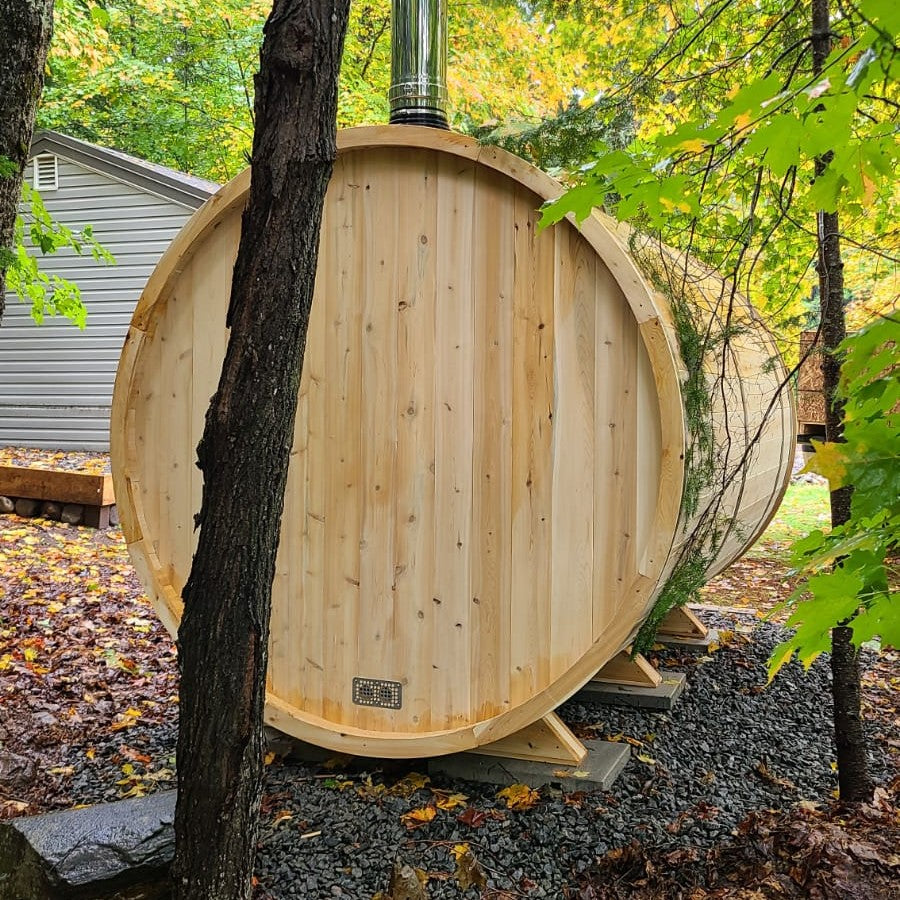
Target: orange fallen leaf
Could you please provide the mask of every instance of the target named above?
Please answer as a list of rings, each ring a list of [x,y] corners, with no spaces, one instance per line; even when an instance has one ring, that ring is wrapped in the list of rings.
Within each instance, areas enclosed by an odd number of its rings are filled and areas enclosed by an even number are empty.
[[[401,820],[408,829],[412,830],[427,824],[435,818],[436,814],[436,806],[429,804],[428,806],[412,810],[401,816]]]

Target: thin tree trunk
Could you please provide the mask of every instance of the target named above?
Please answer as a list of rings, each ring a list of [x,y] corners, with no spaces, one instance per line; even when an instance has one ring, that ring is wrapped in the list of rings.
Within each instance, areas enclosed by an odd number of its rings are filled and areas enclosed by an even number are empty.
[[[53,0],[0,0],[0,321],[5,309],[5,272],[9,262],[3,258],[12,247],[15,221],[21,193],[23,173],[29,154],[37,105],[42,90],[44,69],[52,32]]]
[[[174,893],[177,900],[245,900],[249,897],[262,785],[264,747],[262,725],[272,583],[301,372],[315,276],[323,201],[336,153],[337,81],[350,0],[277,0],[265,27],[256,92],[252,182],[234,274],[228,318],[231,333],[219,385],[210,407],[197,457],[204,476],[199,543],[184,595],[185,608],[179,632],[181,687]]]
[[[865,738],[862,725],[860,678],[858,653],[851,642],[852,629],[842,626],[832,630],[832,651],[831,655],[833,711],[840,795],[844,802],[858,802],[871,799],[874,787],[869,776]],[[820,305],[820,333],[823,351],[821,355],[826,414],[826,443],[843,441],[843,405],[837,395],[840,372],[840,360],[835,350],[847,334],[843,301],[844,290],[843,267],[840,248],[840,227],[838,213],[819,212],[817,222]],[[812,40],[814,73],[820,74],[831,48],[829,0],[812,0]],[[845,487],[830,492],[832,528],[849,521],[852,489]],[[816,176],[823,174],[831,154],[816,161]]]

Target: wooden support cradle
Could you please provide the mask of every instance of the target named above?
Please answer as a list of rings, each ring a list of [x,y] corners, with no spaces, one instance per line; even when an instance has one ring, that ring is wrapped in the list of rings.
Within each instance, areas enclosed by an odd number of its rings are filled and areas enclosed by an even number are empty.
[[[551,712],[530,725],[500,740],[476,749],[477,754],[542,762],[564,766],[578,765],[587,755],[587,749],[584,745],[561,720],[557,714]]]
[[[670,611],[662,622],[658,631],[658,635],[665,636],[683,637],[702,639],[708,635],[708,629],[688,607],[675,607]]]
[[[643,655],[638,654],[632,659],[627,651],[621,651],[601,668],[591,681],[609,684],[619,684],[631,686],[654,688],[658,686],[662,680],[659,673]]]

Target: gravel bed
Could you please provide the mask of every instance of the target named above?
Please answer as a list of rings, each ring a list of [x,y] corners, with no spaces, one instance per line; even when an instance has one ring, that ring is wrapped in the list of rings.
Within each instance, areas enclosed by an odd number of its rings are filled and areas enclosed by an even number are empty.
[[[729,641],[710,655],[669,650],[657,654],[662,667],[686,672],[689,684],[675,708],[667,713],[570,701],[559,710],[562,718],[583,736],[614,737],[632,744],[632,759],[610,792],[566,794],[560,786],[542,789],[539,802],[529,811],[510,811],[492,786],[439,778],[405,796],[392,787],[409,771],[423,771],[423,764],[358,761],[357,768],[324,768],[280,759],[268,766],[257,873],[259,900],[297,897],[369,899],[386,888],[395,859],[427,871],[429,898],[479,897],[477,890],[462,891],[454,876],[453,845],[466,842],[484,869],[494,898],[563,898],[600,856],[635,840],[663,849],[691,846],[702,850],[725,840],[749,810],[831,799],[838,783],[832,765],[830,674],[826,660],[819,660],[807,673],[793,663],[766,689],[765,663],[773,646],[784,637],[781,628],[738,613],[704,612],[706,622],[734,633]],[[109,735],[95,742],[96,758],[78,761],[67,786],[73,804],[112,800],[122,793],[121,735]],[[171,763],[175,739],[174,723],[159,726],[137,726],[128,732],[128,746],[152,759],[152,770]],[[400,816],[435,801],[432,788],[467,795],[466,804],[451,811],[438,809],[431,823],[409,831]],[[873,744],[872,772],[880,782],[888,775],[883,745]],[[478,809],[477,828],[458,820],[467,807]],[[174,782],[144,783],[145,790],[172,788]]]
[[[475,897],[446,876],[454,869],[452,846],[466,841],[488,874],[489,886],[513,897],[560,898],[603,853],[636,840],[659,847],[709,847],[726,839],[749,810],[830,798],[838,783],[832,768],[830,677],[827,661],[818,661],[807,673],[793,664],[765,689],[765,663],[772,647],[784,636],[778,627],[762,623],[710,656],[659,654],[688,673],[689,686],[674,710],[664,713],[574,702],[567,703],[559,713],[571,726],[589,726],[601,736],[622,735],[640,741],[626,770],[609,793],[565,795],[560,789],[544,789],[540,802],[529,812],[510,812],[493,787],[438,779],[428,787],[463,792],[471,806],[498,814],[485,816],[483,826],[474,829],[458,820],[458,811],[439,811],[429,825],[409,832],[399,817],[410,809],[423,806],[432,798],[426,788],[407,798],[389,796],[370,800],[358,794],[361,774],[346,775],[354,784],[338,789],[343,777],[315,778],[318,770],[287,763],[270,767],[267,789],[277,811],[293,817],[264,827],[256,872],[267,897],[368,898],[387,887],[389,867],[396,858],[438,876],[428,882],[430,898]],[[713,625],[750,630],[747,619],[707,616]],[[879,755],[871,761],[876,779],[885,778],[885,762]],[[318,831],[322,834],[304,839],[300,835]]]

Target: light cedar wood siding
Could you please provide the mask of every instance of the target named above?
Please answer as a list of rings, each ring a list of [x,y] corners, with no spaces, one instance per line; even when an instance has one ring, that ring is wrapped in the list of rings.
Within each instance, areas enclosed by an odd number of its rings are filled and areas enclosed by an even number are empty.
[[[29,308],[14,296],[8,296],[6,313],[0,331],[0,444],[67,449],[108,450],[110,404],[118,359],[135,304],[149,276],[165,249],[196,208],[159,196],[59,156],[59,188],[42,196],[52,218],[76,230],[91,223],[96,237],[116,258],[115,266],[99,264],[87,254],[80,256],[68,249],[41,259],[40,268],[48,274],[57,274],[79,284],[88,309],[88,325],[83,332],[63,320],[46,319],[40,328],[31,321]],[[33,161],[25,172],[30,184],[33,180]]]

